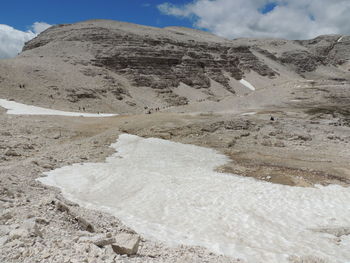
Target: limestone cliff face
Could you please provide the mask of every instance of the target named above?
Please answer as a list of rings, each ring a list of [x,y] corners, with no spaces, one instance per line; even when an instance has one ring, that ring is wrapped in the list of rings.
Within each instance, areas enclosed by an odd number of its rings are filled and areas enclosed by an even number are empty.
[[[298,73],[310,72],[316,70],[320,65],[327,66],[334,66],[341,65],[345,63],[350,60],[350,54],[349,50],[350,44],[350,36],[332,35],[327,36],[320,36],[314,39],[310,40],[297,41],[295,42],[306,48],[306,50],[294,50],[288,51],[283,53],[280,59],[280,62],[295,65]]]
[[[251,69],[264,76],[274,76],[275,72],[265,65],[261,64],[259,60],[251,53],[248,47],[232,47],[218,44],[192,43],[177,42],[169,39],[155,41],[151,40],[132,41],[142,45],[128,45],[123,48],[115,48],[110,55],[97,57],[94,63],[99,66],[104,66],[121,74],[125,74],[134,80],[135,84],[143,86],[146,84],[152,88],[161,89],[169,87],[176,87],[182,82],[194,88],[210,88],[210,78],[218,82],[229,89],[229,80],[224,74],[226,71],[232,77],[238,80],[242,79],[244,75],[244,70]]]
[[[52,42],[60,42],[63,46],[68,42],[81,42],[88,46],[91,58],[88,62],[95,66],[107,68],[132,80],[133,84],[139,86],[146,86],[156,89],[165,89],[178,86],[182,82],[193,88],[210,88],[210,79],[217,81],[233,93],[234,91],[229,84],[228,75],[238,80],[243,78],[244,72],[252,70],[263,76],[274,77],[276,72],[260,61],[251,51],[247,45],[236,46],[230,41],[218,38],[214,41],[206,39],[206,33],[195,31],[199,36],[193,35],[189,32],[182,33],[181,30],[152,28],[114,22],[95,21],[71,25],[56,26],[46,31],[39,36],[26,44],[23,51],[34,49],[48,45]]]

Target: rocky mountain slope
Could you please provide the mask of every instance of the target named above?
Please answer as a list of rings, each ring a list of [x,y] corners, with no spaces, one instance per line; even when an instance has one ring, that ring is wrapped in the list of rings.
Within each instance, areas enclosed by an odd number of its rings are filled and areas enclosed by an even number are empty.
[[[9,98],[42,106],[76,110],[84,108],[91,111],[106,111],[122,113],[140,112],[147,108],[164,108],[191,104],[203,99],[219,103],[225,97],[249,92],[238,81],[246,78],[260,89],[272,84],[277,85],[291,79],[316,78],[346,79],[350,68],[350,37],[337,35],[329,36],[321,36],[313,40],[301,41],[291,41],[275,39],[260,40],[250,39],[227,40],[201,31],[176,27],[171,27],[162,29],[106,20],[93,20],[75,24],[59,25],[53,26],[25,45],[22,53],[16,58],[0,62],[1,97]]]

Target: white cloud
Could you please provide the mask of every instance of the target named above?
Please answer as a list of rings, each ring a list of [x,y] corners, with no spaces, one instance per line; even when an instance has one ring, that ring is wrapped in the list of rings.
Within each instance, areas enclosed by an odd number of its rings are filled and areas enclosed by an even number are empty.
[[[51,27],[51,25],[44,22],[35,22],[31,27],[32,31],[36,34],[39,34],[44,31],[50,27]]]
[[[23,49],[24,43],[32,39],[44,30],[51,26],[49,24],[41,22],[36,22],[31,26],[31,30],[25,31],[21,31],[7,25],[0,24],[0,58],[8,58],[16,56]]]
[[[164,14],[192,19],[195,27],[209,30],[215,34],[228,38],[249,37],[274,37],[290,39],[309,39],[324,34],[350,34],[350,0],[277,0],[273,1],[269,0],[195,0],[183,6],[178,6],[167,3],[159,4],[158,9]],[[275,3],[278,5],[271,11],[264,14],[259,11],[269,3]]]

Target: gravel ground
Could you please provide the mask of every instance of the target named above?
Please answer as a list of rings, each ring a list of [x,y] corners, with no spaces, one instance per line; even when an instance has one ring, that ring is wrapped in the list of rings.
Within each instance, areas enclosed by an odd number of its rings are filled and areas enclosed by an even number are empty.
[[[119,116],[111,118],[83,118],[40,116],[23,116],[7,115],[3,109],[0,115],[1,130],[0,135],[0,211],[0,262],[243,262],[242,260],[216,255],[200,247],[170,247],[161,243],[141,238],[140,248],[137,255],[129,257],[118,255],[108,246],[99,249],[92,241],[94,237],[104,235],[115,235],[121,232],[134,233],[132,229],[125,226],[116,218],[106,214],[85,209],[63,198],[57,189],[45,186],[35,180],[46,171],[74,163],[89,162],[101,162],[114,151],[108,146],[116,140],[120,133],[129,133],[147,137],[156,137],[214,148],[230,156],[233,162],[217,169],[272,182],[298,186],[311,187],[317,183],[326,185],[332,183],[348,185],[350,177],[348,159],[350,155],[349,147],[343,147],[350,143],[349,126],[334,126],[343,119],[338,118],[330,120],[324,115],[311,115],[302,110],[291,113],[289,109],[267,109],[252,115],[212,114],[189,115],[173,113],[158,113],[150,115],[139,115]],[[291,262],[324,262],[313,255],[303,259],[297,256],[289,258]],[[275,121],[270,121],[271,114],[275,116]]]

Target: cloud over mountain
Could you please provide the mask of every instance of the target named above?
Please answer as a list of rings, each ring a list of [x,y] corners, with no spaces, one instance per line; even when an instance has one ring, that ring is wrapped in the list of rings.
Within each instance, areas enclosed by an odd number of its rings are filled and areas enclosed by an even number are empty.
[[[28,31],[24,31],[18,30],[8,25],[0,24],[0,58],[8,58],[16,56],[22,49],[24,43],[30,40],[46,29],[52,25],[42,22],[35,22]]]
[[[307,39],[324,34],[350,34],[350,1],[345,0],[248,0],[195,0],[185,5],[180,6],[164,3],[157,7],[164,14],[191,19],[196,27],[209,30],[215,34],[228,38],[249,37],[274,37],[290,39]]]

